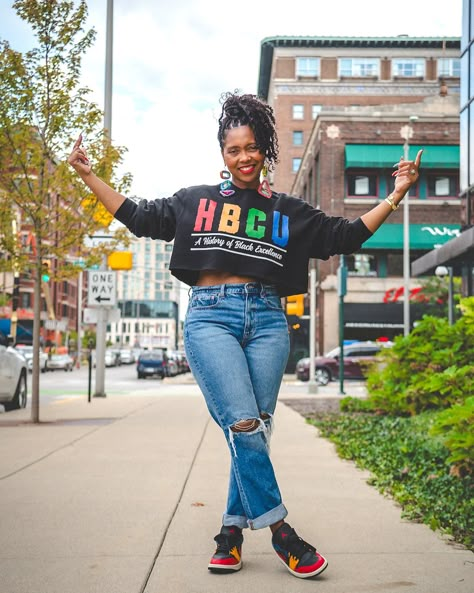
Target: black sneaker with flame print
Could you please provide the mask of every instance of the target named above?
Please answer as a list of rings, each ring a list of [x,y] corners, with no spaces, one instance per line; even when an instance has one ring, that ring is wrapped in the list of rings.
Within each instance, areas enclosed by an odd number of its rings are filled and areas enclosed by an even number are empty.
[[[208,567],[209,571],[222,573],[238,571],[242,568],[241,552],[243,540],[242,530],[238,527],[234,526],[222,526],[220,533],[214,539],[217,544],[216,550],[210,561]]]
[[[319,574],[326,569],[328,563],[326,559],[317,552],[315,548],[300,538],[289,524],[283,523],[273,535],[272,540],[272,544],[278,556],[283,563],[292,575],[301,578],[308,578]]]

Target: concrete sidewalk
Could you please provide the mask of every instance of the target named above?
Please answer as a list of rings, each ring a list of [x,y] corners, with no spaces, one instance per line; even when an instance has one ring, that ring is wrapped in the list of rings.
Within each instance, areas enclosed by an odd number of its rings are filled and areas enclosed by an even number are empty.
[[[211,421],[196,388],[186,386],[180,396],[121,396],[94,400],[93,404],[69,398],[61,404],[44,408],[41,426],[23,422],[30,416],[26,409],[0,416],[0,593],[300,593],[304,590],[317,590],[321,593],[469,593],[473,591],[474,555],[444,541],[425,526],[401,521],[400,509],[365,483],[367,474],[356,469],[352,463],[339,459],[328,441],[318,437],[316,429],[306,424],[302,417],[283,404],[278,405],[272,455],[290,520],[302,537],[315,544],[329,560],[329,568],[319,577],[305,581],[290,576],[271,549],[269,530],[246,531],[243,552],[244,567],[239,573],[228,575],[208,574],[207,567],[225,502],[229,461],[222,434]]]

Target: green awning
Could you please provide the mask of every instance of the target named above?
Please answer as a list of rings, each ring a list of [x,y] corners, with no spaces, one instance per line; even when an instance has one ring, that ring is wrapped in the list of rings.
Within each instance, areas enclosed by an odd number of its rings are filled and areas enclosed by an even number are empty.
[[[394,145],[370,144],[347,144],[345,147],[345,168],[392,168],[395,163],[398,162],[403,153],[403,144]],[[457,169],[460,165],[459,145],[409,145],[409,155],[410,159],[414,160],[418,151],[423,147],[422,164],[422,168]]]
[[[430,250],[438,247],[460,234],[460,225],[438,223],[440,224],[410,224],[410,249],[415,250]],[[392,224],[386,223],[379,228],[377,232],[362,245],[361,250],[380,249],[388,250],[393,249],[399,250],[403,249],[403,224]]]

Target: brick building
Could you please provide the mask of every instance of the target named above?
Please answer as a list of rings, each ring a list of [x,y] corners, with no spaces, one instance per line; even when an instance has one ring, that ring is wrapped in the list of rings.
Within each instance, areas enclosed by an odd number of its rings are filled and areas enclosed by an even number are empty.
[[[393,187],[393,166],[403,154],[406,136],[411,159],[419,148],[424,147],[422,175],[410,198],[410,257],[411,261],[460,233],[459,166],[459,38],[443,39],[398,37],[361,39],[325,38],[273,38],[262,41],[259,93],[274,107],[279,133],[281,161],[272,179],[275,189],[299,196],[328,214],[356,218],[386,197]],[[403,332],[403,216],[401,208],[355,255],[346,258],[349,276],[345,310],[344,339],[375,339],[383,336],[390,338]],[[339,336],[337,280],[338,257],[325,262],[317,262],[317,351],[324,352],[337,345]],[[306,354],[309,341],[306,315],[295,324],[293,357],[288,368],[290,372],[296,358]],[[411,305],[411,322],[415,321],[424,312]]]
[[[305,37],[274,37],[264,39],[261,44],[260,68],[258,86],[258,94],[274,108],[280,144],[280,162],[272,180],[277,190],[286,192],[290,191],[311,131],[321,109],[325,107],[383,105],[394,105],[402,103],[417,103],[425,97],[438,95],[441,79],[450,94],[459,94],[460,61],[460,38],[412,38],[402,35],[397,37],[381,38]]]
[[[409,156],[413,159],[420,148],[424,148],[420,179],[410,194],[410,261],[414,260],[435,247],[445,243],[460,233],[459,164],[459,116],[457,96],[431,97],[421,102],[393,106],[323,109],[318,116],[290,193],[300,197],[329,214],[354,219],[366,212],[393,190],[393,166],[403,154],[404,135],[409,134]],[[344,339],[374,339],[384,336],[390,338],[403,332],[402,294],[400,290],[403,285],[403,208],[391,214],[384,226],[353,255],[347,256],[348,276]],[[318,343],[320,352],[336,346],[338,339],[338,300],[336,275],[339,259],[335,257],[325,262],[318,262]],[[412,306],[412,323],[424,312]],[[415,123],[409,123],[414,113],[418,118]],[[420,285],[414,282],[412,288]]]

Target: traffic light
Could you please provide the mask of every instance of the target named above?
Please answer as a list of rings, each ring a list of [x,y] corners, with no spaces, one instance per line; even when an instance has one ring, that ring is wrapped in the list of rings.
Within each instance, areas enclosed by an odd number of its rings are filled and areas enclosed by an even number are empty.
[[[304,294],[299,294],[297,295],[288,296],[286,302],[286,314],[301,317],[304,313]]]
[[[51,275],[51,262],[48,260],[42,260],[41,279],[44,282],[49,282]]]

